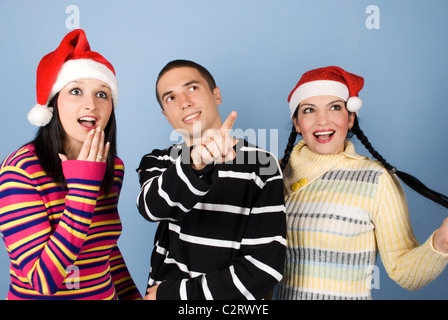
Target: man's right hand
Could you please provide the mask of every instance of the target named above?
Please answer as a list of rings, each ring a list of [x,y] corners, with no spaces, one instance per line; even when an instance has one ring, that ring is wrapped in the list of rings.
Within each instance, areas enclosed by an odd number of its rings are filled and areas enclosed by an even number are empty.
[[[236,155],[233,148],[234,144],[234,138],[230,136],[230,130],[233,128],[237,115],[236,111],[232,111],[224,122],[219,130],[215,129],[209,129],[202,135],[200,143],[195,145],[191,152],[192,167],[196,170],[202,169],[207,165],[213,162],[218,163],[223,163],[235,159]]]

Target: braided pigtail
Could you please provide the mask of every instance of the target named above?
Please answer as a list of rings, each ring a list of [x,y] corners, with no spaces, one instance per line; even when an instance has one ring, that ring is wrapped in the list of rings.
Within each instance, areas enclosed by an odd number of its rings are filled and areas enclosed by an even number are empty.
[[[280,166],[283,172],[288,162],[296,140],[298,134],[294,125],[292,127],[292,130],[288,140],[288,143],[285,149],[283,158],[282,158]]]
[[[407,185],[415,191],[425,197],[447,208],[448,208],[448,197],[444,195],[432,190],[427,187],[420,181],[415,177],[404,172],[399,171],[385,160],[373,147],[359,126],[358,118],[356,117],[352,128],[352,132],[360,141],[371,154],[374,158],[381,162],[384,167],[393,174],[395,174]]]

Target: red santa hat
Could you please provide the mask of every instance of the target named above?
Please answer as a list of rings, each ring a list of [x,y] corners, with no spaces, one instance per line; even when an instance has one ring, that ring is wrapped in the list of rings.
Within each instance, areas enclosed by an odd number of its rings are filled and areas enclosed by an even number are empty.
[[[291,92],[288,98],[289,106],[292,117],[298,106],[302,101],[310,97],[322,95],[327,95],[336,96],[347,102],[346,106],[348,111],[357,113],[360,109],[362,105],[362,101],[358,96],[359,91],[362,89],[364,82],[363,78],[354,74],[350,73],[339,67],[332,66],[312,70],[305,73],[303,75],[296,86]]]
[[[85,33],[82,29],[76,29],[66,35],[56,50],[43,57],[38,66],[37,71],[36,91],[37,97],[37,104],[32,108],[28,114],[28,119],[33,125],[40,126],[45,126],[51,121],[53,114],[53,110],[48,105],[52,98],[69,83],[76,80],[87,79],[93,79],[102,81],[110,87],[112,96],[113,105],[116,106],[118,102],[118,84],[115,75],[115,71],[113,67],[103,56],[96,52],[91,51]]]

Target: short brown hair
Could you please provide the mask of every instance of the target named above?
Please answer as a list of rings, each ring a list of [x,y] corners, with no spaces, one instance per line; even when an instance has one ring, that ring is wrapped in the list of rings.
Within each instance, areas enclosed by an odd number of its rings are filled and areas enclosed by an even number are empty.
[[[210,72],[204,67],[192,61],[188,60],[173,60],[165,65],[163,69],[160,72],[157,78],[156,83],[156,97],[158,102],[163,110],[163,106],[157,90],[157,86],[160,79],[165,73],[169,71],[177,68],[188,67],[196,69],[204,79],[207,83],[209,87],[212,92],[216,88],[216,84],[214,79]]]

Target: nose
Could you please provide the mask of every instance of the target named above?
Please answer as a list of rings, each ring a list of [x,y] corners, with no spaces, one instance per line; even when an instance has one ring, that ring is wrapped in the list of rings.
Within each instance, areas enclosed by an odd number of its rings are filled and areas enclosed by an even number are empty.
[[[96,97],[92,95],[84,95],[82,103],[82,107],[87,110],[93,110],[97,108],[96,103]]]
[[[192,102],[188,94],[181,94],[178,98],[180,108],[183,109],[187,108],[192,106]]]
[[[316,123],[319,125],[324,126],[322,125],[327,125],[329,122],[328,112],[325,110],[318,110],[316,113]]]

